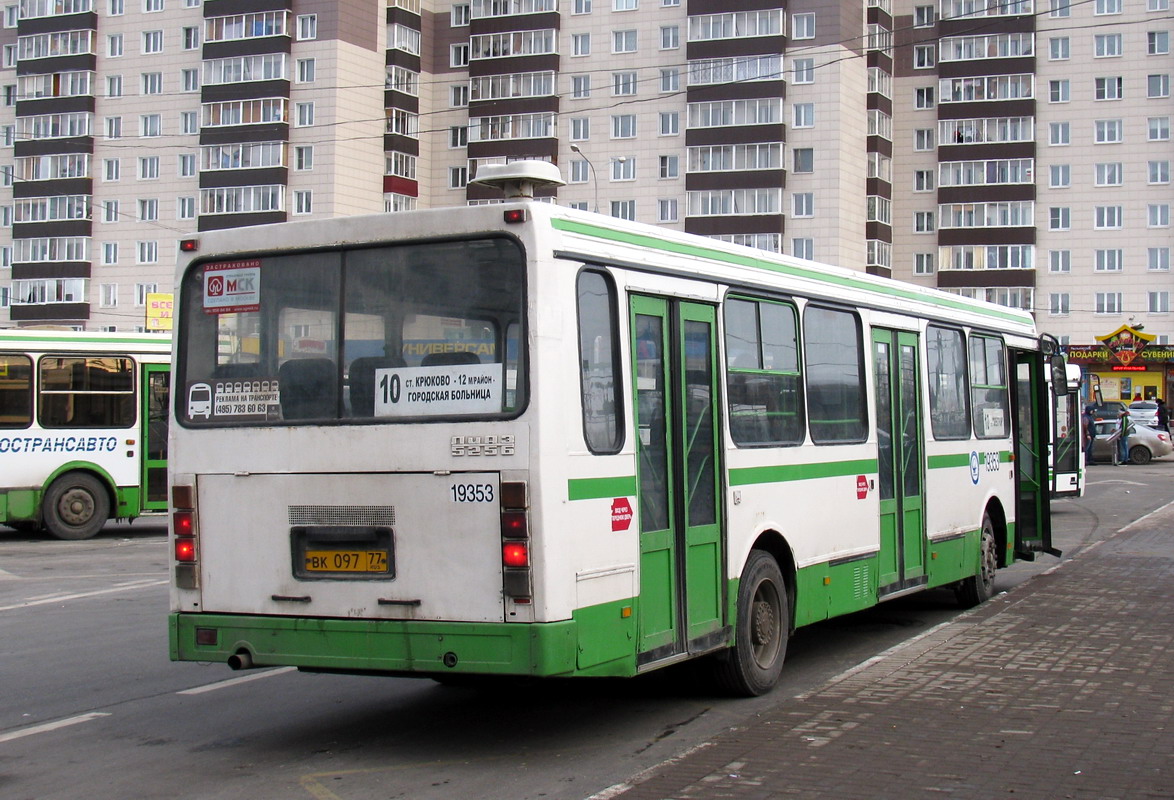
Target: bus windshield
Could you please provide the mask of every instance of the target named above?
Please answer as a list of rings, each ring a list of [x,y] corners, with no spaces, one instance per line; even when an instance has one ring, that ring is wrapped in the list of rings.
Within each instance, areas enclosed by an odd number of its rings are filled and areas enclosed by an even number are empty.
[[[185,307],[181,311],[182,342],[177,417],[184,425],[207,426],[364,422],[513,416],[525,406],[525,382],[522,378],[525,271],[523,252],[511,238],[489,238],[275,255],[196,263],[184,278]]]

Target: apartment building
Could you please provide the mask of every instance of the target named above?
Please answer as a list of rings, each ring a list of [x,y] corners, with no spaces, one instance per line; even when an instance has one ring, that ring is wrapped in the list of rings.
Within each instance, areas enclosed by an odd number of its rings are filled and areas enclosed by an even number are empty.
[[[25,0],[5,7],[0,118],[0,325],[52,324],[125,330],[141,327],[146,292],[169,291],[176,241],[187,232],[316,216],[382,212],[495,201],[492,192],[468,183],[481,165],[528,157],[555,161],[568,182],[547,200],[916,282],[1035,311],[1042,328],[1070,342],[1087,342],[1128,322],[1167,343],[1171,334],[1170,120],[1171,12],[1168,0],[983,0],[833,2],[829,0],[469,0]]]

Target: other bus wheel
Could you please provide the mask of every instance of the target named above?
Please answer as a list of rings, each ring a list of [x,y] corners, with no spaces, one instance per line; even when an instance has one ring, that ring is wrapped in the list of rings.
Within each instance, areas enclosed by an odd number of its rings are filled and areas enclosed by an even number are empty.
[[[742,696],[758,696],[770,691],[777,682],[784,662],[790,623],[789,603],[782,574],[774,558],[763,550],[752,550],[742,575],[738,594],[736,627],[733,647],[716,658],[716,677],[723,689]]]
[[[995,573],[997,568],[997,553],[993,522],[988,514],[984,514],[981,531],[979,561],[977,573],[961,581],[955,590],[956,600],[961,607],[968,608],[978,605],[993,597]]]
[[[1150,463],[1152,456],[1151,452],[1145,447],[1141,445],[1136,445],[1129,450],[1129,458],[1132,464],[1143,465]]]
[[[46,529],[57,538],[65,540],[78,540],[92,538],[107,521],[110,503],[105,488],[96,478],[84,473],[67,473],[53,482],[46,493],[43,502],[43,518]]]

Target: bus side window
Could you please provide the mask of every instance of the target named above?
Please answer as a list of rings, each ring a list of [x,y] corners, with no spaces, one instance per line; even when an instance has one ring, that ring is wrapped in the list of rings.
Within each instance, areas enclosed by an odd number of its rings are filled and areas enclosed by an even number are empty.
[[[0,355],[0,428],[21,428],[29,426],[32,421],[32,383],[31,358],[23,355]]]

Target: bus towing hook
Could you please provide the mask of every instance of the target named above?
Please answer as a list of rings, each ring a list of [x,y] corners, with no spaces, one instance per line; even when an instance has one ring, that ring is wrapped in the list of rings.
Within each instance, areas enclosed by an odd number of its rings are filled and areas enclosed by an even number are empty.
[[[235,671],[251,669],[255,667],[251,654],[247,651],[241,651],[230,656],[227,660],[227,664],[231,669]]]

